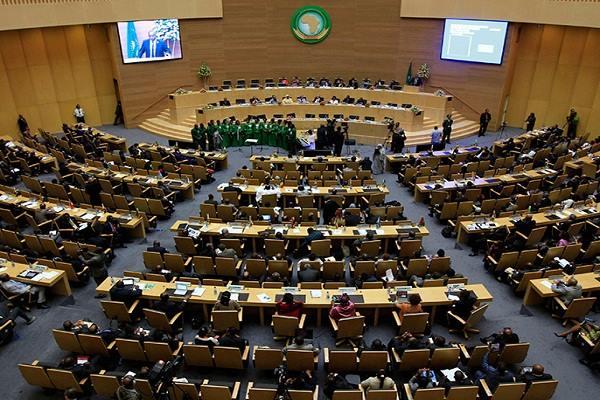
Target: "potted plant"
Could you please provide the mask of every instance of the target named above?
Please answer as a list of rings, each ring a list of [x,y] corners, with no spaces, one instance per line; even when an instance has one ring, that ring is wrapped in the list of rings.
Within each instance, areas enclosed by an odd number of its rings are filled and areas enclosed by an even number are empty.
[[[426,81],[430,78],[431,74],[431,70],[430,66],[426,63],[423,63],[419,68],[417,75],[420,79],[422,87],[423,86],[424,86]]]
[[[212,74],[212,70],[211,69],[206,63],[202,63],[197,72],[198,79],[199,78],[202,82],[204,87],[205,85],[206,87],[206,82],[208,81]]]

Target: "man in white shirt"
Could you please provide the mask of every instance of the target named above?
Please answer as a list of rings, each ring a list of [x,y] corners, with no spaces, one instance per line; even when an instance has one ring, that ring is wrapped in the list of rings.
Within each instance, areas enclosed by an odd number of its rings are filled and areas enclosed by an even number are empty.
[[[280,188],[276,186],[269,183],[264,184],[266,185],[261,185],[256,191],[256,199],[257,203],[261,203],[263,195],[267,195],[272,194],[276,194],[278,199],[280,196]],[[274,206],[276,205],[272,205],[270,206]]]
[[[432,150],[440,150],[443,148],[442,137],[442,133],[436,125],[431,135],[431,140]]]
[[[77,124],[78,123],[85,123],[85,111],[81,108],[80,104],[76,104],[73,114],[75,116]]]
[[[293,101],[289,95],[286,95],[282,100],[282,104],[286,105],[290,105],[293,104]]]
[[[33,296],[38,298],[36,300],[38,308],[46,309],[50,307],[46,303],[46,297],[45,288],[37,286],[33,286],[11,279],[9,275],[3,272],[0,276],[0,286],[2,286],[2,289],[10,295],[23,295],[29,292]]]

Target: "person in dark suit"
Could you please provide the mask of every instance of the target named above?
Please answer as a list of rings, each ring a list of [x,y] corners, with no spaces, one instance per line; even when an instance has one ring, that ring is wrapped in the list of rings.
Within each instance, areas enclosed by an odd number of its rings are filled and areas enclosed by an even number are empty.
[[[443,121],[442,126],[442,134],[443,132],[442,139],[443,143],[451,144],[450,143],[450,138],[452,130],[453,120],[451,116],[451,114],[447,114],[446,119]]]
[[[154,241],[153,244],[153,246],[147,248],[147,251],[152,252],[157,252],[161,254],[169,253],[169,251],[164,247],[162,247],[160,242],[158,241]]]
[[[536,116],[534,112],[530,113],[525,122],[526,122],[526,131],[528,132],[533,131],[536,121]]]
[[[488,109],[486,108],[482,114],[480,116],[480,127],[478,136],[485,136],[486,130],[487,132],[488,125],[491,120],[491,114],[490,114]]]
[[[112,301],[120,301],[125,303],[128,307],[132,305],[132,303],[142,295],[142,290],[138,288],[134,285],[125,285],[121,279],[110,290],[110,297]]]
[[[548,374],[544,372],[544,367],[540,364],[534,364],[530,372],[526,372],[518,377],[518,381],[526,383],[528,388],[533,382],[542,381],[552,380],[553,379],[552,375]]]
[[[20,114],[19,114],[17,122],[19,129],[22,135],[23,133],[29,132],[29,128],[28,123],[24,116]]]
[[[353,227],[359,225],[360,223],[360,216],[358,215],[353,214],[348,210],[344,211],[345,226],[349,227]]]
[[[160,300],[154,304],[153,309],[161,312],[165,313],[168,319],[172,319],[177,313],[183,310],[183,304],[174,302],[170,300],[169,294],[165,292],[160,295]]]
[[[332,198],[328,198],[325,202],[323,206],[323,212],[324,222],[325,224],[329,224],[335,215],[336,210],[340,208],[339,204],[333,199]],[[332,195],[336,195],[337,191],[332,191]]]
[[[162,40],[156,38],[156,32],[149,32],[148,39],[143,41],[138,54],[138,58],[147,58],[168,57],[170,56],[170,52],[169,48],[166,43]]]

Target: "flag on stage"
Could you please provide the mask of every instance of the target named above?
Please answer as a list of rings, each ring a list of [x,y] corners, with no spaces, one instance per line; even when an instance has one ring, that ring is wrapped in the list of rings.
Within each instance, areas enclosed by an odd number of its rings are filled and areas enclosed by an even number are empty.
[[[406,84],[407,84],[411,85],[412,83],[413,78],[412,73],[412,60],[409,65],[406,77]]]
[[[127,52],[128,58],[134,58],[138,57],[139,47],[137,32],[133,21],[129,21],[127,28]]]

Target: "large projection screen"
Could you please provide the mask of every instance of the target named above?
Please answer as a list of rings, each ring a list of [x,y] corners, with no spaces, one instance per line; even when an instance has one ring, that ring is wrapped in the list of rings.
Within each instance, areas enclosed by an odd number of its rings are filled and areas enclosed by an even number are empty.
[[[475,20],[450,19],[446,19],[443,37],[441,56],[442,59],[460,61],[493,64],[502,64],[503,54],[508,26],[508,22]]]
[[[179,59],[182,58],[179,24],[178,19],[161,19],[157,20],[130,21],[117,23],[120,40],[123,63],[127,64]]]

